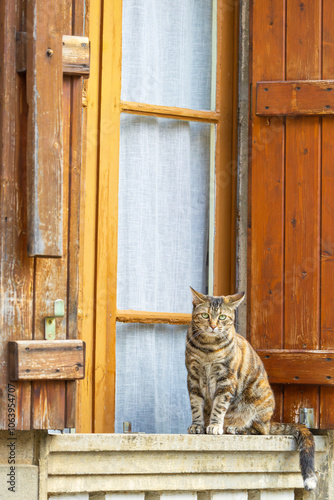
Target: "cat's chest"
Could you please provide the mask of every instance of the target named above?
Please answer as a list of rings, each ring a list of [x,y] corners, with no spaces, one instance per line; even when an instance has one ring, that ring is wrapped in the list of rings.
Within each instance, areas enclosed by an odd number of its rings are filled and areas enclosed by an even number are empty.
[[[221,378],[224,374],[224,369],[221,364],[213,363],[209,363],[202,366],[202,376],[200,380],[201,391],[205,398],[213,399],[216,391],[217,385],[217,381],[218,377],[221,381]]]

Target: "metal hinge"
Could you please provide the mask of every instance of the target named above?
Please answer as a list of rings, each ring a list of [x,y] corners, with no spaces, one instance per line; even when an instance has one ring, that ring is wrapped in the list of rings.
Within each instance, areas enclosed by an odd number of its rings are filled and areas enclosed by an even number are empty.
[[[314,428],[314,409],[312,408],[300,408],[299,413],[299,422],[309,428]]]
[[[52,316],[45,317],[45,339],[48,340],[55,340],[56,336],[56,324],[55,319],[58,317],[63,317],[65,313],[64,305],[64,301],[60,299],[59,299],[54,302],[54,315]]]

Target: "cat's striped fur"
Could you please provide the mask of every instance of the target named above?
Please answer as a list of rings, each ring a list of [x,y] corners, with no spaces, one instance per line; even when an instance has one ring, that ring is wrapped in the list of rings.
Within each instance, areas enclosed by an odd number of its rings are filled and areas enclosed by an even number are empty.
[[[314,466],[314,442],[313,435],[305,426],[298,424],[286,424],[270,423],[275,406],[275,400],[262,362],[257,354],[245,338],[236,333],[234,326],[235,310],[243,300],[244,294],[238,294],[229,296],[213,297],[201,294],[191,289],[193,296],[193,308],[192,321],[188,329],[186,347],[186,365],[188,373],[188,385],[192,414],[192,423],[188,429],[188,433],[227,434],[271,434],[292,435],[297,439],[300,455],[300,463],[305,489],[310,490],[315,489],[317,481]]]

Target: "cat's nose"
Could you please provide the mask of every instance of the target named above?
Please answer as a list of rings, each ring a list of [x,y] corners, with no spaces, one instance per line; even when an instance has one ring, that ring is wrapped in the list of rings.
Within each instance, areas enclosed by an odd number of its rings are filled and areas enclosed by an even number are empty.
[[[217,325],[213,324],[210,324],[210,325],[213,331],[215,329]]]

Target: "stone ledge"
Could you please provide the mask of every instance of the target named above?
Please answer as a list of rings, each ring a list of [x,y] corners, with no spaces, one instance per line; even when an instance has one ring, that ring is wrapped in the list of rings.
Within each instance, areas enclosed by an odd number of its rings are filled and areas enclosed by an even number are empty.
[[[293,451],[297,450],[296,439],[291,436],[244,436],[224,435],[220,436],[204,435],[172,434],[67,434],[49,436],[50,448],[50,453],[72,451],[76,452],[99,451],[216,451],[267,451],[271,452],[286,451]],[[327,436],[315,436],[315,445],[317,453],[326,451]]]
[[[274,474],[253,474],[245,473],[243,474],[183,474],[171,475],[167,474],[163,475],[127,476],[106,476],[102,475],[96,476],[83,476],[79,477],[67,476],[49,476],[48,481],[48,492],[53,494],[58,493],[90,493],[102,491],[107,492],[158,492],[181,491],[191,491],[198,492],[202,491],[243,490],[252,490],[287,489],[303,488],[303,482],[300,473]]]
[[[48,436],[48,493],[115,492],[123,491],[136,492],[201,491],[295,489],[304,487],[299,468],[299,456],[295,440],[292,436],[239,436],[173,435],[119,434],[72,434]],[[327,458],[327,436],[316,436],[316,469],[322,471]]]

